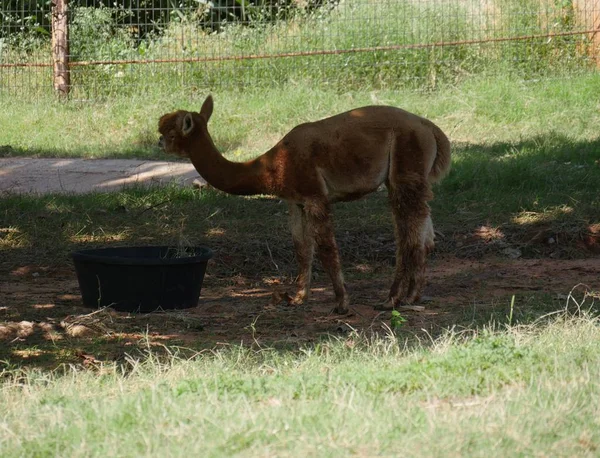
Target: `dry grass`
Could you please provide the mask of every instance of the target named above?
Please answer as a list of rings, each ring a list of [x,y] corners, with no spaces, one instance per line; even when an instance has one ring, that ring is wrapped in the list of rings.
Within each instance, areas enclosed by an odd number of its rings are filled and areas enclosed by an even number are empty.
[[[64,375],[17,371],[5,372],[0,397],[4,407],[0,443],[4,452],[12,456],[53,454],[85,456],[193,455],[222,456],[298,456],[327,455],[484,456],[545,455],[593,456],[599,445],[597,387],[600,340],[596,318],[560,316],[535,325],[465,332],[451,332],[425,345],[407,350],[393,337],[370,339],[354,334],[293,353],[232,347],[218,351],[200,353],[191,359],[145,357],[143,362],[129,356],[121,366],[105,365],[84,354],[89,370],[68,370]]]

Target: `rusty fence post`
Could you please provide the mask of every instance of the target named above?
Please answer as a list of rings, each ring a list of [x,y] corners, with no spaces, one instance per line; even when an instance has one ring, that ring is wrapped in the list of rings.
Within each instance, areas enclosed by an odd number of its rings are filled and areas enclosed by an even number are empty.
[[[52,46],[53,68],[53,81],[55,91],[61,96],[68,96],[70,89],[69,50],[68,15],[68,0],[52,0]]]

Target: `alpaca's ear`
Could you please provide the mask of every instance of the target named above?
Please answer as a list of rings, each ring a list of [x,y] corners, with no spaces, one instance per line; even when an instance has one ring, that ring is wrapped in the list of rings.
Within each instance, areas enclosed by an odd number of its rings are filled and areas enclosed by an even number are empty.
[[[200,115],[208,122],[212,114],[213,110],[213,99],[211,95],[209,95],[204,102],[202,106],[200,111]]]
[[[194,123],[193,118],[191,113],[186,113],[185,117],[183,118],[182,125],[182,132],[183,136],[186,136],[190,134],[194,127]]]

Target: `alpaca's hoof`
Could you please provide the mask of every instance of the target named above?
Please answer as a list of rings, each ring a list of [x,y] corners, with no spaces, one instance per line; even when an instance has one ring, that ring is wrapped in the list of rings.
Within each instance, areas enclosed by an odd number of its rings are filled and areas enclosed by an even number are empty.
[[[346,305],[342,306],[338,305],[333,309],[332,313],[340,315],[348,315],[350,312],[350,310],[348,306]]]
[[[389,311],[394,309],[395,308],[394,303],[391,299],[389,299],[384,302],[380,304],[374,306],[374,309],[378,311]]]
[[[349,314],[350,311],[349,306],[349,300],[347,295],[345,295],[340,298],[337,298],[338,302],[337,306],[333,309],[332,313],[338,314],[341,315],[345,315]]]
[[[303,291],[297,293],[293,296],[287,292],[275,291],[272,293],[271,304],[275,305],[279,304],[283,302],[289,306],[298,306],[303,304],[308,299],[308,295]]]
[[[292,297],[290,297],[290,299],[288,303],[291,305],[298,306],[304,304],[308,299],[308,294],[303,290],[298,292]]]

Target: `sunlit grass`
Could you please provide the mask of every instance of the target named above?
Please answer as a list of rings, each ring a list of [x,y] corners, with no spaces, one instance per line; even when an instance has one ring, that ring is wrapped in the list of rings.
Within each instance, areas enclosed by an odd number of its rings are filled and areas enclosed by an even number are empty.
[[[493,150],[487,148],[491,160],[501,162],[537,155],[540,149],[561,155],[542,159],[561,161],[556,165],[569,169],[581,166],[580,159],[594,152],[585,150],[562,153],[553,150],[557,142],[567,139],[577,142],[597,139],[600,119],[596,94],[600,81],[600,74],[590,74],[585,76],[523,83],[501,75],[493,79],[475,78],[457,86],[449,86],[431,93],[416,92],[409,90],[352,91],[341,94],[327,88],[304,85],[291,85],[283,89],[235,91],[214,91],[215,109],[210,125],[210,130],[218,147],[232,160],[245,160],[265,151],[296,125],[328,116],[363,105],[378,104],[395,105],[433,120],[447,133],[455,146],[474,144],[497,145]],[[156,147],[158,118],[163,114],[176,109],[199,110],[207,92],[203,93],[170,96],[154,93],[141,97],[115,97],[108,102],[70,103],[60,104],[53,99],[41,100],[33,103],[7,98],[2,99],[0,143],[4,155],[76,156],[85,157],[141,157],[149,159],[167,159]],[[455,161],[463,160],[462,156],[456,156]]]
[[[244,456],[381,455],[425,456],[473,456],[554,455],[557,449],[569,456],[591,455],[600,443],[598,416],[598,391],[600,336],[596,319],[561,317],[532,326],[452,332],[421,346],[406,348],[392,336],[372,340],[356,335],[291,352],[233,347],[183,360],[178,357],[132,356],[124,363],[99,365],[92,371],[68,369],[64,375],[27,371],[5,372],[0,394],[1,412],[0,446],[8,456],[58,454],[73,456],[117,456],[162,455]]]

